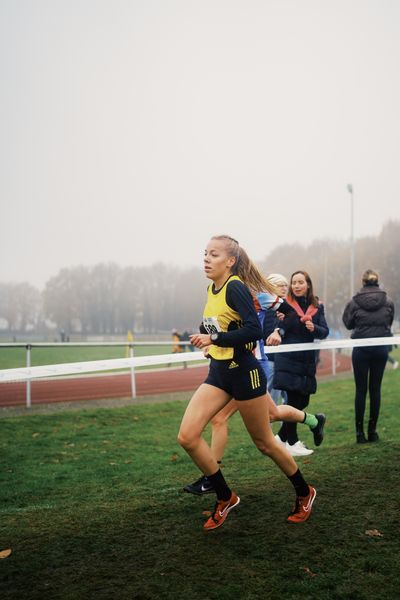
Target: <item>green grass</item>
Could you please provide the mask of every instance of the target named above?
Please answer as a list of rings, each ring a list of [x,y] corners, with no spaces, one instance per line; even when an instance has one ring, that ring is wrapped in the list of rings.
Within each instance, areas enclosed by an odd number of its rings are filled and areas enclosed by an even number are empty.
[[[89,347],[91,346],[78,347],[71,345],[72,346],[54,347],[34,347],[31,351],[31,366],[35,366],[90,361],[101,360],[127,357],[126,347],[113,346],[105,347],[98,346]],[[26,366],[26,349],[13,347],[9,348],[4,348],[0,347],[0,369],[18,368]],[[135,357],[167,354],[171,353],[172,345],[156,345],[154,346],[135,346],[134,352]],[[140,367],[144,369],[153,367]]]
[[[203,533],[204,511],[213,507],[213,496],[195,497],[181,492],[182,486],[197,477],[196,469],[175,441],[185,402],[179,402],[1,418],[0,507],[1,514],[0,549],[12,548],[12,556],[0,561],[0,592],[2,600],[169,599],[184,600],[278,599],[344,599],[367,600],[398,597],[400,430],[398,395],[400,371],[387,371],[384,378],[382,409],[379,423],[380,443],[355,445],[352,379],[322,383],[310,406],[328,413],[327,434],[323,445],[311,456],[298,461],[304,475],[319,490],[310,521],[299,526],[286,524],[285,518],[292,506],[293,492],[289,482],[272,463],[255,450],[238,415],[231,418],[229,443],[224,461],[224,474],[243,500],[220,530]],[[312,446],[309,430],[304,427],[301,438]],[[377,529],[383,537],[370,537],[364,532]]]

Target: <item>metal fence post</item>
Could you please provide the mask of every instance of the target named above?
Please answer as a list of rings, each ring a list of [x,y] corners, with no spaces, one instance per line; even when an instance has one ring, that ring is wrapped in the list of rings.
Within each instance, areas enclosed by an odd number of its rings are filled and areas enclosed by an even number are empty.
[[[29,408],[31,407],[31,380],[28,378],[26,382],[26,407]],[[26,344],[26,367],[30,369],[31,363],[31,348],[32,348],[30,344]]]
[[[336,349],[334,348],[333,347],[331,351],[332,355],[332,375],[336,376]]]
[[[135,371],[133,364],[131,367],[131,391],[132,399],[136,399],[136,390]],[[134,358],[134,350],[133,345],[129,344],[129,353],[130,357]]]

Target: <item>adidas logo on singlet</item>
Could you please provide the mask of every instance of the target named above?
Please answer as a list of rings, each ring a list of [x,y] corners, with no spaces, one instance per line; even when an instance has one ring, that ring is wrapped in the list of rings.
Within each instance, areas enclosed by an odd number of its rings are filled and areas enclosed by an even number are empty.
[[[230,369],[237,368],[239,366],[235,361],[231,361],[231,363],[230,363],[228,368]]]

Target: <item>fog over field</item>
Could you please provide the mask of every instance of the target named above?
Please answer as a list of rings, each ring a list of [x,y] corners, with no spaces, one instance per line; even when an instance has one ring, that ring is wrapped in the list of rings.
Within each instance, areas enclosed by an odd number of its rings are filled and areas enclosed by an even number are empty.
[[[63,267],[113,262],[123,266],[148,266],[159,260],[178,267],[200,266],[204,247],[211,234],[224,232],[236,237],[254,259],[261,262],[277,245],[327,238],[346,241],[350,235],[351,184],[354,192],[354,237],[378,236],[387,220],[400,218],[399,120],[400,92],[400,3],[395,0],[245,0],[206,0],[200,3],[186,0],[84,0],[69,2],[62,0],[3,0],[0,5],[0,197],[3,225],[0,240],[0,282],[27,281],[40,288]]]

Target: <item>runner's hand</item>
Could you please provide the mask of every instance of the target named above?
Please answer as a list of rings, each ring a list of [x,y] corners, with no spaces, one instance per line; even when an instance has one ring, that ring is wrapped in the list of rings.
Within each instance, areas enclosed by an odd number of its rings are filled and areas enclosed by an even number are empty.
[[[200,349],[204,348],[211,345],[212,344],[211,339],[209,334],[194,334],[190,336],[190,340],[193,346],[194,346]]]

